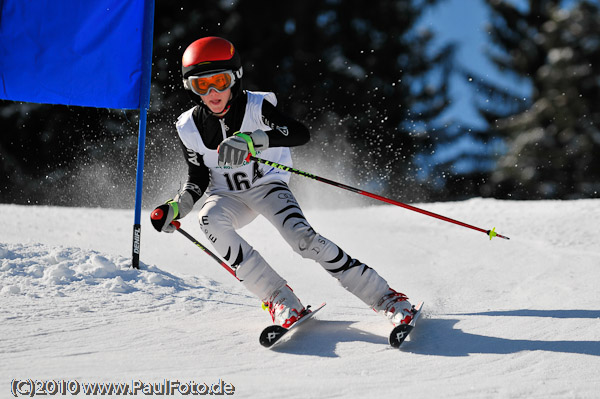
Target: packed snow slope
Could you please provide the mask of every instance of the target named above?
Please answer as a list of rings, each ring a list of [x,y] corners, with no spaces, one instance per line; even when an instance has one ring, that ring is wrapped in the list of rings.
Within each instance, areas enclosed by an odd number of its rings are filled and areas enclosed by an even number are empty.
[[[181,234],[155,233],[148,221],[149,210],[144,210],[141,253],[142,270],[130,269],[130,257],[133,211],[120,210],[0,205],[0,398],[11,397],[12,380],[45,380],[90,382],[160,383],[166,380],[212,384],[221,380],[235,387],[234,398],[361,398],[365,397],[460,398],[600,398],[600,200],[525,202],[474,199],[462,202],[415,204],[421,208],[509,236],[511,240],[491,239],[484,234],[388,205],[332,210],[304,209],[314,228],[384,276],[392,286],[416,301],[425,300],[425,311],[416,329],[400,351],[387,346],[388,322],[343,289],[320,266],[293,253],[262,217],[240,231],[282,274],[305,304],[328,305],[290,340],[271,352],[258,345],[258,335],[271,319],[235,279]],[[207,243],[193,215],[183,220],[183,227],[202,242]]]

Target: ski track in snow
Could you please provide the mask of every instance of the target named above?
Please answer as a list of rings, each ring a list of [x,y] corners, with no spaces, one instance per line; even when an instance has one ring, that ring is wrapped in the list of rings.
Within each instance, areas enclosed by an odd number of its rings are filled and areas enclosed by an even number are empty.
[[[286,279],[305,304],[329,303],[327,307],[288,341],[271,351],[258,346],[258,334],[271,321],[258,302],[210,258],[179,234],[158,234],[145,222],[142,229],[141,270],[130,269],[132,211],[119,210],[0,205],[0,346],[0,397],[10,397],[11,379],[61,379],[94,382],[157,382],[166,379],[212,383],[221,379],[236,386],[234,397],[271,398],[343,397],[350,398],[408,395],[412,398],[599,398],[600,394],[600,257],[596,231],[600,221],[600,200],[518,202],[475,199],[462,202],[422,204],[418,207],[508,235],[512,240],[488,239],[485,235],[391,206],[327,210],[304,209],[314,228],[384,276],[393,287],[426,304],[424,314],[400,352],[387,346],[388,322],[344,290],[320,266],[293,253],[267,222],[260,218],[240,231]],[[184,220],[183,228],[205,243],[193,215]]]

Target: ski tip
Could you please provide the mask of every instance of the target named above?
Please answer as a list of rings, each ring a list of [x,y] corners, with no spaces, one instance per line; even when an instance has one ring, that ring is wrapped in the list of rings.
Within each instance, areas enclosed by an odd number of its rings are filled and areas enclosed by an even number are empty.
[[[395,327],[390,334],[389,339],[389,343],[392,348],[399,348],[412,330],[414,326],[410,324],[402,324]]]
[[[406,339],[415,326],[417,320],[421,314],[422,309],[425,301],[420,301],[417,305],[413,305],[414,314],[413,318],[409,324],[401,324],[394,327],[389,336],[388,341],[392,348],[398,349]]]
[[[274,324],[266,327],[261,333],[259,337],[259,342],[263,347],[272,348],[279,344],[281,342],[286,340],[281,338],[290,331],[314,316],[314,315],[326,305],[325,302],[312,310],[310,305],[307,305],[303,314],[294,324],[287,328]]]
[[[259,343],[264,347],[268,348],[275,344],[285,333],[289,330],[279,325],[271,325],[263,330],[259,338]]]

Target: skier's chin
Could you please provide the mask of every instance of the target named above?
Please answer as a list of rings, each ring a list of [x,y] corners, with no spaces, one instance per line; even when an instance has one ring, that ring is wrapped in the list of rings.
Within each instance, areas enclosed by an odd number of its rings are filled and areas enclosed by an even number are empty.
[[[218,115],[224,112],[225,108],[226,107],[220,107],[212,109],[212,111],[213,113]]]
[[[212,101],[214,102],[208,102],[207,105],[212,113],[218,115],[224,112],[225,108],[225,102],[221,101],[216,102]]]

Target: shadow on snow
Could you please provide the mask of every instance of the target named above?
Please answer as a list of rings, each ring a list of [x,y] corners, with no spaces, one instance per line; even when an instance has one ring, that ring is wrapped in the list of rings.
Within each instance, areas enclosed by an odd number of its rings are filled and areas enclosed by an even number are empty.
[[[422,318],[409,339],[403,345],[401,350],[410,353],[434,356],[459,357],[475,354],[508,354],[526,351],[542,351],[600,356],[600,341],[565,340],[555,340],[549,341],[525,339],[512,339],[474,334],[453,327],[461,320],[451,319]],[[314,325],[309,328],[297,330],[293,338],[272,350],[281,353],[327,357],[338,357],[336,345],[343,342],[364,342],[388,347],[387,336],[378,335],[352,327],[353,321],[335,321],[313,320]],[[600,319],[600,311],[586,310],[515,310],[513,311],[497,311],[463,314],[456,314],[456,316],[531,317],[567,318],[578,319],[586,318],[593,319]],[[557,326],[556,331],[556,338],[568,338],[568,331]],[[502,335],[502,323],[499,319],[498,335]],[[527,327],[523,326],[523,332],[527,335]]]
[[[326,357],[340,357],[336,352],[336,344],[344,342],[363,342],[382,345],[388,345],[386,337],[374,334],[352,327],[353,321],[330,321],[317,319],[310,321],[310,325],[307,324],[306,328],[300,326],[293,336],[288,342],[283,342],[272,350],[281,353]]]
[[[414,341],[409,341],[402,346],[404,350],[410,353],[443,356],[467,356],[478,353],[485,354],[508,354],[526,351],[543,351],[600,356],[600,341],[564,340],[570,336],[569,330],[557,325],[553,328],[556,335],[557,340],[513,339],[473,334],[453,327],[459,320],[455,319],[430,319],[422,320],[411,336]],[[455,314],[456,316],[529,317],[544,317],[560,319],[600,319],[600,311],[588,310],[514,310],[512,311],[495,311],[476,313]],[[502,335],[502,319],[498,319],[498,326],[497,335]],[[524,335],[528,334],[525,323],[522,329]]]

